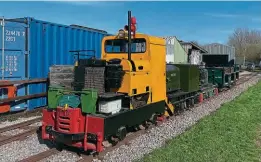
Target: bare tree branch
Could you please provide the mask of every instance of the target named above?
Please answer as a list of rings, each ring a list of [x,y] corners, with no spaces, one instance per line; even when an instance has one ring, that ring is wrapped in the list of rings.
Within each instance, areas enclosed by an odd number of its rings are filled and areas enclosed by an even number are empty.
[[[235,47],[236,51],[236,56],[239,57],[245,56],[247,60],[255,60],[260,59],[261,41],[261,31],[259,30],[250,30],[246,28],[237,28],[232,35],[229,36],[228,41],[228,45],[233,46]]]

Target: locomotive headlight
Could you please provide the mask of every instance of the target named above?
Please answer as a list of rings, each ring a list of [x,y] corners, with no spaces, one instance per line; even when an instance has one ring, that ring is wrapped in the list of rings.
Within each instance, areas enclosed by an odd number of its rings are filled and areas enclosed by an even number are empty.
[[[121,29],[120,31],[119,29],[118,37],[121,38],[125,38],[125,31]]]

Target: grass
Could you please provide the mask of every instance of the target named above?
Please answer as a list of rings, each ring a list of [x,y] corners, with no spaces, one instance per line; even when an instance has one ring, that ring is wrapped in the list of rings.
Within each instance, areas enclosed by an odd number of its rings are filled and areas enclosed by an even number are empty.
[[[152,162],[198,162],[213,162],[211,161],[219,162],[223,161],[232,162],[238,162],[259,161],[261,153],[260,149],[261,147],[261,81],[258,84],[250,88],[245,92],[234,100],[225,104],[216,112],[211,115],[204,118],[185,133],[173,139],[168,141],[164,147],[155,150],[150,154],[149,154],[139,161]]]

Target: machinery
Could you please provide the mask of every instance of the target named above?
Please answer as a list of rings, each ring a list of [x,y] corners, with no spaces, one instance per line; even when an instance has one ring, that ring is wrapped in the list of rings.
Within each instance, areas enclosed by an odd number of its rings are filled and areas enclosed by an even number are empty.
[[[210,83],[217,85],[219,89],[221,89],[227,87],[229,88],[230,87],[236,83],[236,82],[239,78],[239,66],[235,64],[234,65],[234,61],[229,61],[228,59],[228,55],[219,55],[209,54],[205,54],[203,55],[202,56],[203,62],[207,63],[206,64],[206,68],[208,71],[208,79]]]
[[[214,84],[208,83],[207,71],[204,68],[189,64],[166,64],[166,49],[165,40],[161,38],[139,33],[136,33],[136,20],[128,11],[128,24],[114,36],[107,36],[103,38],[101,60],[91,56],[88,58],[81,58],[80,51],[71,51],[76,52],[77,60],[74,66],[52,66],[50,71],[50,86],[48,90],[48,107],[43,109],[43,117],[41,130],[43,139],[55,142],[57,144],[67,145],[97,153],[102,152],[109,142],[114,144],[118,141],[123,140],[128,132],[140,126],[147,126],[172,115],[177,111],[192,107],[195,103],[199,103],[211,96],[217,95],[217,89]]]
[[[48,94],[48,108],[43,110],[42,138],[81,148],[85,151],[90,150],[100,153],[103,149],[102,141],[110,141],[115,138],[122,139],[126,136],[127,129],[138,125],[147,121],[156,122],[157,117],[163,115],[165,111],[166,87],[161,85],[166,85],[165,43],[164,39],[159,38],[142,34],[135,33],[135,18],[131,18],[131,15],[129,11],[129,19],[128,26],[125,26],[125,30],[120,30],[118,36],[108,36],[103,39],[102,44],[102,59],[91,58],[87,59],[80,59],[79,56],[74,68],[74,78],[71,88],[67,87],[49,87]]]

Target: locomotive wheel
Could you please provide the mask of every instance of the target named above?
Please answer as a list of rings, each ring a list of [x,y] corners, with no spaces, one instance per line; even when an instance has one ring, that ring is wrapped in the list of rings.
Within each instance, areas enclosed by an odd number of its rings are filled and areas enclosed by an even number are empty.
[[[183,101],[182,103],[180,103],[181,110],[182,112],[185,108],[185,103]]]
[[[194,98],[191,98],[191,106],[193,107],[195,105],[195,101]]]
[[[185,109],[188,110],[192,107],[191,99],[189,99],[185,102],[186,106]]]
[[[119,141],[119,139],[112,136],[111,135],[110,142],[112,145],[113,146],[115,146]]]
[[[121,141],[126,137],[127,133],[126,127],[120,127],[118,130],[117,135],[116,135],[119,140]]]

